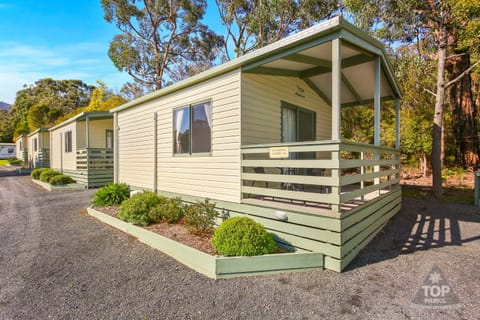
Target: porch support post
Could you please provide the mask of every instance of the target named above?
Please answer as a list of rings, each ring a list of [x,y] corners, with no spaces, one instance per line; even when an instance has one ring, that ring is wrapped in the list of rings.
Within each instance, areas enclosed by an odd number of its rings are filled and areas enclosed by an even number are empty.
[[[88,116],[86,116],[86,147],[88,151],[89,145],[89,138],[90,134],[89,133],[90,121]]]
[[[342,70],[341,72],[342,46],[341,39],[337,38],[332,41],[332,96],[331,100],[332,106],[332,130],[331,134],[332,140],[341,140],[341,86]],[[332,201],[331,208],[332,212],[339,212],[341,207],[340,202],[340,189],[339,184],[341,171],[338,169],[332,169],[332,177],[335,186],[332,187],[332,196],[335,198]],[[340,151],[332,151],[332,161],[340,165]]]
[[[400,150],[400,100],[397,96],[397,98],[395,98],[395,117],[396,125],[395,123],[396,128],[395,133],[396,134],[395,147],[396,150]],[[395,165],[395,169],[399,169],[400,167],[400,154],[395,156],[398,163]],[[400,178],[400,172],[395,175],[396,178]]]
[[[396,136],[395,145],[395,149],[399,150],[400,146],[400,100],[399,98],[395,98],[395,114],[396,128],[395,132]]]
[[[377,56],[375,61],[374,78],[374,146],[381,146],[380,134],[381,112],[381,89],[380,85],[381,73],[381,65],[380,56]],[[380,178],[374,178],[374,184],[376,185],[380,184]],[[374,172],[379,172],[380,168],[377,164],[374,167]],[[378,161],[380,157],[379,153],[375,153],[374,159]],[[380,193],[380,190],[377,191]]]
[[[119,166],[118,153],[118,113],[114,111],[113,116],[113,127],[114,131],[113,144],[114,148],[113,149],[114,155],[113,153],[114,165],[114,183],[118,183],[119,182],[118,171]]]

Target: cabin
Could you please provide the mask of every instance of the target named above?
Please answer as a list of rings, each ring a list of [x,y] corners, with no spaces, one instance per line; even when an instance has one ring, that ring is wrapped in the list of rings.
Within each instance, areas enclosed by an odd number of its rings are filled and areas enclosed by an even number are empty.
[[[50,133],[47,128],[40,128],[27,135],[28,150],[31,150],[28,154],[28,166],[31,168],[48,168],[50,164],[49,156],[50,154]]]
[[[16,144],[14,143],[1,143],[0,141],[0,159],[3,159],[16,158]]]
[[[369,243],[401,206],[401,190],[399,184],[399,112],[401,92],[382,44],[356,28],[340,17],[336,17],[231,61],[112,109],[114,116],[114,177],[116,182],[124,182],[137,189],[148,189],[167,196],[180,196],[186,203],[208,198],[214,201],[224,217],[246,215],[261,223],[275,235],[277,242],[298,251],[322,252],[324,268],[342,271],[365,245]],[[362,105],[370,106],[374,115],[372,144],[342,140],[342,111]],[[387,107],[393,110],[396,133],[395,145],[387,147],[381,137],[380,122],[382,111]]]
[[[50,164],[51,168],[58,170],[74,179],[87,188],[101,187],[113,181],[113,149],[114,145],[113,124],[113,115],[107,111],[93,111],[91,112],[83,112],[49,129],[51,150],[50,157]]]
[[[17,159],[22,160],[25,165],[29,164],[28,163],[28,138],[26,134],[22,134],[22,135],[16,137],[15,139],[16,151],[16,155]]]

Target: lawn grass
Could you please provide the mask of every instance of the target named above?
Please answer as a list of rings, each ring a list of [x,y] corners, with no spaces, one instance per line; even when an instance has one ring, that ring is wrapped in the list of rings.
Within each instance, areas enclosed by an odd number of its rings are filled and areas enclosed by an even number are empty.
[[[3,166],[8,164],[8,160],[6,159],[0,159],[0,165],[2,165]]]
[[[461,203],[473,204],[474,200],[474,190],[470,188],[462,186],[457,186],[455,187],[449,186],[447,187],[443,187],[442,202]],[[402,196],[406,198],[427,199],[433,199],[431,187],[406,185],[402,185]]]

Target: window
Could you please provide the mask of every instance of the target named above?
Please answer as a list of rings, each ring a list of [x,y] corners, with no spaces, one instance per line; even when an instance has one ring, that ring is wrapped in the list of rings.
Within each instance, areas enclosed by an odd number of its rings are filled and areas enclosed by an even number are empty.
[[[64,133],[65,141],[65,153],[72,152],[72,131],[68,131]]]
[[[206,153],[211,152],[211,130],[212,126],[211,103],[209,102],[199,104],[191,105],[174,110],[173,121],[173,149],[174,154],[183,154]]]
[[[109,149],[113,149],[114,143],[113,134],[113,130],[106,130],[106,148]]]
[[[33,147],[34,151],[37,151],[38,150],[37,139],[38,138],[34,138],[33,141]]]

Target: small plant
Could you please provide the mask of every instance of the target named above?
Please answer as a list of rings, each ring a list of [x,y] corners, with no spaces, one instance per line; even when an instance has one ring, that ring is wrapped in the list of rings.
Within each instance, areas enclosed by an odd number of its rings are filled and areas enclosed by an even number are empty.
[[[211,242],[213,247],[217,253],[227,256],[249,256],[269,254],[277,252],[277,246],[272,234],[268,233],[262,225],[247,217],[233,217],[224,221],[215,231],[212,237]]]
[[[213,232],[213,228],[215,224],[215,221],[218,216],[217,212],[215,210],[215,203],[210,203],[209,199],[205,199],[204,203],[199,201],[193,204],[186,206],[184,210],[184,219],[185,225],[189,231],[191,233],[199,235],[207,234],[211,234]]]
[[[184,216],[183,207],[181,200],[178,196],[177,198],[165,198],[165,201],[163,201],[158,204],[151,210],[150,215],[154,218],[159,219],[156,221],[160,221],[171,224],[178,223],[183,216]]]
[[[92,204],[96,206],[109,206],[121,204],[121,203],[129,198],[131,189],[127,184],[123,183],[111,183],[99,189],[94,195],[92,200]]]
[[[75,180],[68,176],[61,174],[62,175],[57,175],[50,178],[48,182],[52,185],[64,185],[77,182]]]
[[[39,177],[39,180],[43,182],[49,183],[50,179],[54,176],[58,175],[62,175],[62,173],[58,171],[49,168],[46,170],[42,171]]]
[[[142,193],[138,193],[123,202],[120,207],[118,217],[122,220],[138,225],[145,226],[157,221],[155,215],[150,213],[155,206],[163,201],[165,201],[164,198],[155,193],[151,192],[144,192]]]
[[[32,169],[31,175],[32,179],[37,180],[39,180],[41,173],[47,170],[50,170],[50,168],[37,168],[33,170]]]
[[[23,161],[18,159],[14,157],[10,157],[8,160],[8,162],[10,165],[19,166],[23,165]]]

